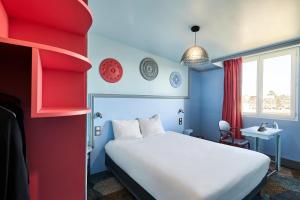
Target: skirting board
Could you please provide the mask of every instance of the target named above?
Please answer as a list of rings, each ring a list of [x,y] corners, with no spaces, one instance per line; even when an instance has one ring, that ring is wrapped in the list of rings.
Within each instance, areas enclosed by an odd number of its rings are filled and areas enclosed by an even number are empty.
[[[281,165],[285,167],[293,169],[300,170],[300,162],[287,159],[283,158],[281,158]],[[275,158],[274,156],[270,155],[268,155],[273,161]]]

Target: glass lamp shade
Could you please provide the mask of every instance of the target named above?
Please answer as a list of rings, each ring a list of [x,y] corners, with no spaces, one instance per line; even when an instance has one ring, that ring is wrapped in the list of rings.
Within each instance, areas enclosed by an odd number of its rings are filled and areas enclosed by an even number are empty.
[[[195,45],[186,50],[182,57],[181,62],[181,64],[186,65],[184,66],[192,67],[207,63],[209,60],[208,54],[207,53],[205,49],[199,46]]]

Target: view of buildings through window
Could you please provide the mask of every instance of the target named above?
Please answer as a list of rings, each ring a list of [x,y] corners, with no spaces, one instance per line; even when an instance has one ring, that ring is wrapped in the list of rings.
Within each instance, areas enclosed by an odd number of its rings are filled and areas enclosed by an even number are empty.
[[[295,112],[293,105],[295,96],[293,92],[295,92],[295,81],[293,78],[295,71],[293,71],[293,58],[296,54],[291,51],[282,51],[284,52],[264,54],[260,56],[249,57],[244,59],[242,71],[242,109],[244,114],[261,115],[267,115],[290,116]]]
[[[257,60],[252,60],[254,61],[249,61],[243,62],[242,75],[242,111],[245,113],[255,113],[256,111],[256,106],[257,100],[256,102],[257,92]]]
[[[263,109],[263,113],[272,113],[290,115],[291,109],[291,55],[284,55],[284,56],[269,58],[263,60],[263,103],[262,107]]]

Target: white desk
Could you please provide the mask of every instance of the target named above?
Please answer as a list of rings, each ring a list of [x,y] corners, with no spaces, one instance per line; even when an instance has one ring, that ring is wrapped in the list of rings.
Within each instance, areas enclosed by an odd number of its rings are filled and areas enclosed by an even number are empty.
[[[282,132],[282,129],[267,128],[267,130],[263,132],[261,132],[257,131],[259,127],[260,126],[253,126],[255,127],[251,127],[243,129],[240,130],[243,136],[253,137],[256,139],[255,146],[255,150],[258,151],[259,151],[259,139],[269,140],[270,139],[274,137],[276,137],[276,146],[275,161],[276,171],[280,171],[281,161],[281,141],[280,132]]]

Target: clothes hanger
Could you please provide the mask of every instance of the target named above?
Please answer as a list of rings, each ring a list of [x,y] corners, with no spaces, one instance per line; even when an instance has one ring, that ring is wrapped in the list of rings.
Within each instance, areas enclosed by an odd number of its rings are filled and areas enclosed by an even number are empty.
[[[10,95],[3,93],[0,92],[0,103],[9,103],[7,102],[13,103],[17,105],[20,105],[21,103],[20,99],[18,99],[18,98],[11,95]]]
[[[10,113],[16,118],[16,114],[10,110],[0,105],[0,109],[1,108],[6,111]]]
[[[17,97],[4,93],[0,92],[0,104],[1,108],[13,114],[14,117],[17,118],[17,113],[19,116],[18,110],[17,108],[21,107],[21,101]]]

